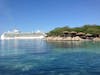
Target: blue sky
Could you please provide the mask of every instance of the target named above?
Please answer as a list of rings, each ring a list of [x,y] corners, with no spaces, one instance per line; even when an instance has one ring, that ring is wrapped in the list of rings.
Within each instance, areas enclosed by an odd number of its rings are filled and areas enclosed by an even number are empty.
[[[100,0],[0,0],[0,33],[16,28],[26,32],[27,31],[34,31],[38,29],[42,30],[40,31],[48,32],[50,30],[55,28],[56,27],[60,27],[65,26],[74,27],[81,26],[85,24],[96,24],[100,25]]]

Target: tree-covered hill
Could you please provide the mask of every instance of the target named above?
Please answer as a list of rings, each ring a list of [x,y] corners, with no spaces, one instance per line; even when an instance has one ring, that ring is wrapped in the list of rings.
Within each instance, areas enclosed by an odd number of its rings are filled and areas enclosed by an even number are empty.
[[[64,27],[58,27],[54,29],[47,33],[48,36],[61,36],[65,30],[66,31],[71,32],[71,31],[80,32],[94,34],[92,35],[100,34],[100,25],[85,25],[81,27],[77,27],[71,28],[66,26]]]

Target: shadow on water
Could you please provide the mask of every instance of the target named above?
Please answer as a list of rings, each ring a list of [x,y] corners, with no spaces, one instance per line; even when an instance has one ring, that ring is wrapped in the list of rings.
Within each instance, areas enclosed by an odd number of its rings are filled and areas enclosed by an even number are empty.
[[[0,41],[0,75],[100,75],[100,42],[87,41],[54,41],[36,40],[6,40],[4,41]]]

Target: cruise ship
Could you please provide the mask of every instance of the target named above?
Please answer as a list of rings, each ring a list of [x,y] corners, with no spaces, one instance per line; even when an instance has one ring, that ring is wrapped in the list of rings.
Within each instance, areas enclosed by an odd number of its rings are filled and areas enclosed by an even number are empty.
[[[46,34],[42,32],[39,31],[39,30],[35,32],[22,32],[16,29],[14,29],[14,30],[6,32],[4,32],[1,36],[1,37],[2,40],[7,39],[41,39],[45,38]]]

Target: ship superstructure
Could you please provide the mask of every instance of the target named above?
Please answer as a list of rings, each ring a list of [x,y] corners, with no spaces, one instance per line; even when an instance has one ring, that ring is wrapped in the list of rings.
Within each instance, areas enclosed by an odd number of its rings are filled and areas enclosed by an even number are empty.
[[[16,29],[15,29],[12,31],[5,32],[1,35],[1,39],[41,39],[45,38],[46,34],[42,32],[39,31],[39,30],[35,32],[22,32]]]

